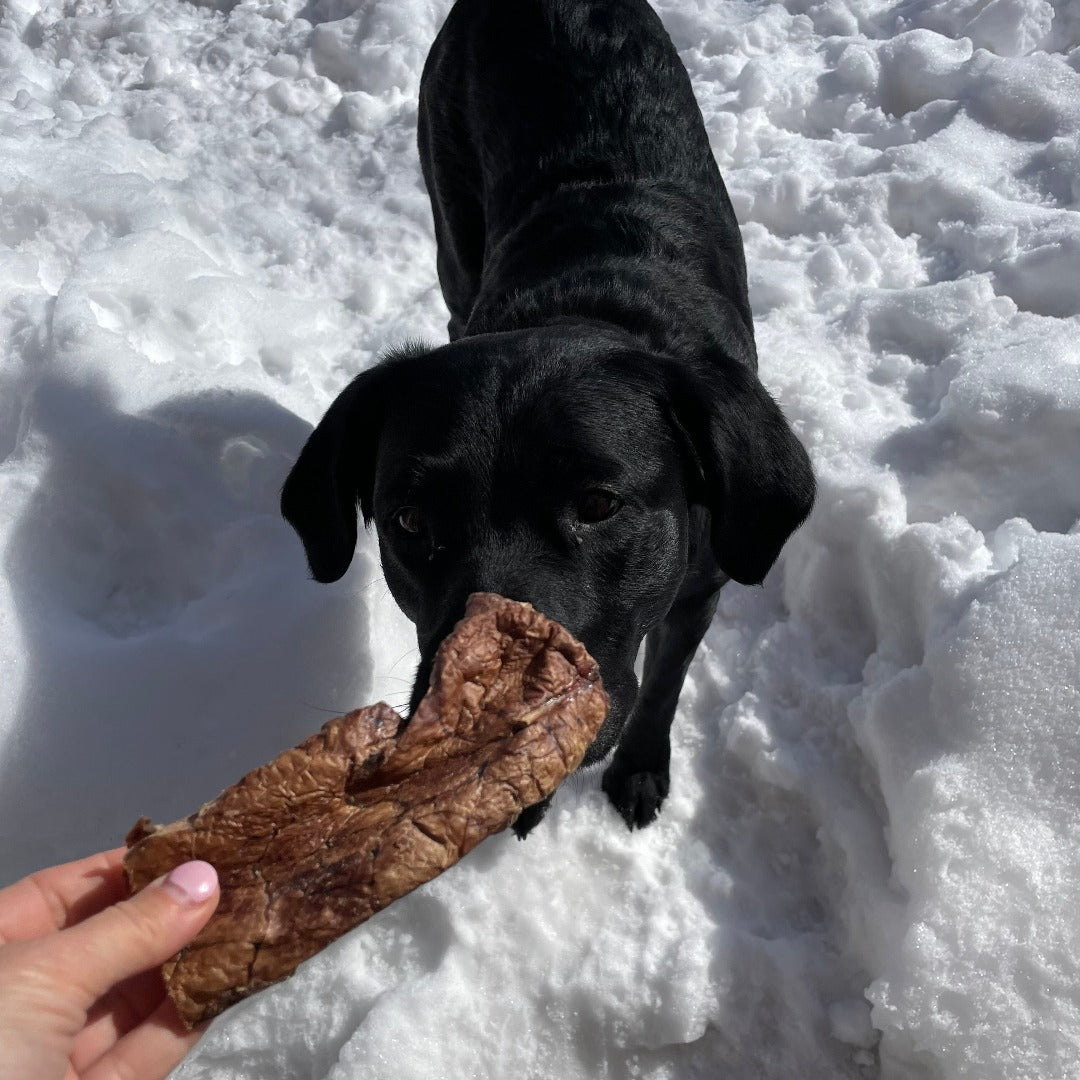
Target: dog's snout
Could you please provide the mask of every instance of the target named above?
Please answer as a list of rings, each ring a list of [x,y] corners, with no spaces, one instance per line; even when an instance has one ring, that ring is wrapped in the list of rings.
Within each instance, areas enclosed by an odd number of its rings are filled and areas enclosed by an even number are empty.
[[[481,550],[468,560],[455,580],[444,590],[442,603],[432,606],[425,624],[418,624],[422,676],[429,674],[434,655],[440,644],[464,615],[468,599],[474,593],[493,593],[508,599],[529,604],[580,639],[583,629],[564,595],[560,595],[558,579],[539,572],[535,562],[503,552],[493,553],[493,557],[484,558]],[[564,593],[567,584],[562,582]]]
[[[548,569],[539,547],[529,535],[510,537],[496,535],[474,545],[453,592],[454,604],[460,619],[469,595],[480,592],[497,594],[508,599],[529,604],[573,633],[576,629],[566,623],[573,620],[565,596],[567,582]]]

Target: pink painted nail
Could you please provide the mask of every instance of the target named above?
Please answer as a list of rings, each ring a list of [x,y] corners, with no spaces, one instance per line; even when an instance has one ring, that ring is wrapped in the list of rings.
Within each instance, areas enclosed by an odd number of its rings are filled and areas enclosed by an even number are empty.
[[[186,905],[196,905],[201,904],[210,898],[219,886],[216,871],[210,863],[200,860],[185,862],[171,870],[162,883],[164,888],[168,889],[177,900]]]

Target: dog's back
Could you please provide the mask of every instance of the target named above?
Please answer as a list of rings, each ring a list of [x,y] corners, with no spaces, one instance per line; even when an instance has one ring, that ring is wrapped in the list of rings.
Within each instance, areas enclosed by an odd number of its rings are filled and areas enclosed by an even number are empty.
[[[721,344],[735,357],[756,367],[741,238],[685,68],[658,17],[643,0],[458,0],[431,50],[421,87],[420,154],[433,204],[440,251],[440,279],[452,313],[451,336],[505,329],[533,321],[538,309],[638,326],[653,347],[674,353]]]

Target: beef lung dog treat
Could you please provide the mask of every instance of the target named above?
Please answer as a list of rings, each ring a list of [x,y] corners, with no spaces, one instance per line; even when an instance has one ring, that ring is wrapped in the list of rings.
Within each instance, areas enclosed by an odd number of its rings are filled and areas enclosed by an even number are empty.
[[[235,1002],[290,975],[298,964],[397,898],[447,869],[486,837],[509,826],[524,808],[545,798],[578,765],[604,719],[608,704],[594,660],[565,630],[529,606],[486,593],[471,596],[465,617],[440,647],[428,692],[408,725],[382,702],[329,721],[320,732],[249,774],[188,818],[162,827],[141,818],[128,835],[125,868],[133,892],[187,859],[205,859],[216,866],[222,890],[218,910],[197,938],[162,967],[167,990],[188,1027],[216,1015]]]

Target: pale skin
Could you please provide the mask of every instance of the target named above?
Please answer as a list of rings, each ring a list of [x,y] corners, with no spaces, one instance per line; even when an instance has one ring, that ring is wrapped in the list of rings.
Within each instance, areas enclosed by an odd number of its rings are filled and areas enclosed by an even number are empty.
[[[203,1027],[187,1032],[165,992],[159,966],[195,937],[214,911],[220,896],[214,869],[205,863],[187,863],[129,899],[122,866],[124,848],[118,848],[37,872],[0,891],[0,1080],[160,1080],[177,1064],[200,1037]]]

